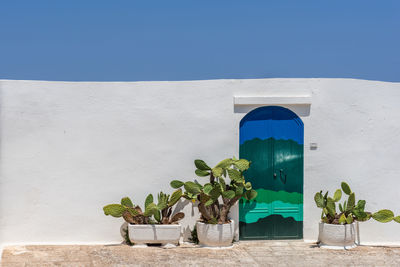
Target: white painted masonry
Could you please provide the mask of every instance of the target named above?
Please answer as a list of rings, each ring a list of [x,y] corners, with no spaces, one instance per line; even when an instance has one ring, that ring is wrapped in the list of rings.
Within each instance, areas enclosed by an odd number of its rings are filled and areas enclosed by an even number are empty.
[[[122,196],[129,196],[137,203],[142,205],[145,197],[150,192],[155,194],[160,190],[171,192],[169,182],[173,179],[189,180],[195,178],[193,160],[199,157],[212,165],[224,158],[238,155],[238,128],[241,118],[249,111],[264,103],[234,104],[234,96],[258,98],[309,96],[312,104],[291,102],[283,105],[297,113],[305,124],[304,225],[304,240],[317,239],[320,210],[314,206],[313,195],[321,189],[334,191],[342,180],[347,180],[359,199],[367,199],[367,209],[373,211],[387,207],[400,216],[399,188],[400,181],[400,83],[381,82],[349,79],[259,79],[255,80],[225,80],[162,82],[57,82],[0,80],[0,244],[67,243],[107,243],[120,242],[119,227],[123,220],[104,216],[101,206],[118,202]],[[400,224],[393,223],[381,224],[371,221],[361,224],[361,243],[400,244]],[[187,232],[197,217],[196,209],[189,203],[180,203],[178,209],[184,205],[187,216],[183,223]],[[310,143],[317,143],[317,150],[309,150]]]

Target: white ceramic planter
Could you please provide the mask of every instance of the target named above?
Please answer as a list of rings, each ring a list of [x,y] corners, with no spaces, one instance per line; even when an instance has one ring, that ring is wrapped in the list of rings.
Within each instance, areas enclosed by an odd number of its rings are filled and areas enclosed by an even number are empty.
[[[159,244],[157,243],[166,244],[178,244],[181,234],[181,224],[159,225],[152,224],[146,225],[135,225],[129,224],[128,226],[129,238],[132,243],[137,244]]]
[[[209,224],[198,222],[196,224],[197,235],[199,240],[199,244],[202,246],[217,247],[226,247],[231,246],[233,241],[234,235],[234,222],[232,219],[231,222],[226,224]]]
[[[319,235],[318,239],[320,247],[334,249],[350,249],[356,247],[356,242],[355,244],[357,232],[356,222],[349,224],[342,225],[328,224],[320,222],[319,227]]]

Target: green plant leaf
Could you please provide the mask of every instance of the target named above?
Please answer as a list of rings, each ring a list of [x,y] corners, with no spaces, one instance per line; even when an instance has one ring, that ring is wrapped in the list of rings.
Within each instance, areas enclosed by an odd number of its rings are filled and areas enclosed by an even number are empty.
[[[323,211],[325,215],[328,215],[329,213],[327,208],[323,208]]]
[[[245,192],[244,194],[244,198],[248,200],[251,200],[257,197],[257,191],[256,191],[253,189],[250,190]]]
[[[234,161],[230,158],[226,158],[228,159],[225,159],[218,163],[215,167],[219,167],[223,169],[228,168],[233,162]]]
[[[377,221],[382,223],[386,223],[392,221],[394,218],[394,213],[390,210],[384,209],[372,214],[372,218]]]
[[[174,191],[171,196],[168,202],[168,206],[171,207],[175,205],[179,200],[182,196],[182,191],[183,190],[179,189],[175,191]]]
[[[355,209],[351,212],[355,215],[356,219],[356,220],[361,221],[362,221],[367,218],[367,212],[366,214],[363,210],[357,209]]]
[[[223,174],[223,169],[220,167],[216,167],[212,169],[213,176],[216,177],[221,177]]]
[[[363,211],[364,211],[366,203],[366,201],[364,200],[359,200],[355,208],[358,210]]]
[[[197,195],[194,195],[186,191],[187,192],[184,192],[183,196],[185,199],[192,200],[194,204],[195,200],[197,200]]]
[[[168,204],[169,195],[165,194],[162,192],[161,191],[158,195],[158,202],[157,206],[159,210],[163,210],[163,209],[167,208]]]
[[[143,214],[145,216],[150,216],[154,214],[159,211],[157,205],[154,203],[150,203],[146,208]]]
[[[239,170],[243,172],[244,171],[248,169],[250,165],[250,162],[244,159],[240,159],[238,160],[233,163],[235,167],[239,169]]]
[[[352,214],[349,214],[346,219],[346,222],[349,224],[353,223],[353,218]]]
[[[209,195],[210,191],[214,188],[213,187],[210,183],[206,183],[208,184],[205,184],[203,188],[203,192],[208,195]]]
[[[122,215],[126,210],[127,209],[123,206],[119,204],[111,204],[103,207],[104,214],[106,215],[110,215],[114,217],[121,217]]]
[[[208,206],[209,206],[214,203],[214,200],[210,198],[210,199],[207,200],[204,205],[207,207]]]
[[[227,191],[222,192],[222,195],[224,198],[231,199],[235,197],[235,192],[231,190],[227,190]]]
[[[201,186],[199,184],[192,182],[188,181],[190,182],[186,182],[184,185],[185,190],[194,195],[196,195],[200,193],[201,191]]]
[[[213,218],[207,221],[208,224],[217,224],[218,222],[218,220],[217,219],[213,217]]]
[[[218,199],[221,194],[221,192],[219,184],[215,184],[209,194],[212,200],[214,201]]]
[[[342,211],[342,214],[345,210],[344,211],[343,207],[341,203],[339,203],[339,209],[341,213]]]
[[[325,204],[324,206],[325,202],[324,204],[324,199],[321,192],[317,192],[314,197],[315,202],[317,206],[317,207],[322,208],[324,208]]]
[[[196,168],[195,173],[196,175],[200,177],[205,177],[210,175],[210,172],[208,171],[197,169]]]
[[[336,207],[335,202],[332,198],[328,197],[327,202],[327,203],[326,207],[330,216],[335,217],[336,211]]]
[[[247,190],[251,190],[252,188],[252,184],[249,182],[248,181],[245,185],[245,189]]]
[[[176,189],[182,187],[184,184],[184,182],[177,180],[172,180],[170,184],[172,188]]]
[[[371,213],[363,212],[359,213],[361,214],[356,215],[356,220],[359,221],[368,221],[372,216],[372,214]],[[356,213],[360,212],[355,210],[352,212],[358,212]]]
[[[398,223],[400,223],[400,216],[397,216],[393,218],[394,221]]]
[[[139,213],[136,209],[131,207],[127,207],[127,209],[132,216],[136,216],[140,214]]]
[[[237,181],[241,181],[243,180],[242,175],[238,170],[234,169],[227,169],[228,174],[230,179],[236,182]]]
[[[134,206],[130,198],[129,197],[125,197],[121,199],[121,205],[129,207],[134,207]]]
[[[243,185],[236,185],[235,190],[235,194],[236,196],[240,196],[243,195],[244,188]]]
[[[196,167],[201,170],[211,170],[211,169],[203,160],[197,159],[194,162]]]
[[[350,211],[354,209],[355,205],[355,193],[353,193],[355,192],[351,193],[348,199],[347,206],[347,207],[346,211]]]
[[[221,192],[224,192],[226,189],[226,184],[224,178],[220,177],[219,180],[219,181]]]
[[[344,182],[343,183],[342,181],[341,186],[342,189],[345,194],[349,195],[351,194],[351,190],[348,184]]]
[[[339,219],[339,223],[341,224],[345,224],[346,222],[346,217],[344,213],[342,213]]]
[[[158,210],[162,210],[168,207],[168,204],[167,203],[163,201],[164,202],[160,202],[156,205]]]
[[[342,196],[342,191],[339,189],[337,189],[334,194],[334,197],[333,198],[335,202],[341,201],[340,200]]]
[[[156,221],[160,223],[161,221],[161,214],[159,210],[158,209],[155,213],[154,211],[154,217]]]
[[[147,209],[147,206],[155,200],[153,200],[153,196],[154,195],[150,194],[146,197],[145,202],[145,209]]]

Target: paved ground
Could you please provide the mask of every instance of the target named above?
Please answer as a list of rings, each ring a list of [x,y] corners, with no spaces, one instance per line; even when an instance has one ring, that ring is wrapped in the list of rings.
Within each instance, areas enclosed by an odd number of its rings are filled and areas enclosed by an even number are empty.
[[[142,248],[129,247],[125,245],[95,246],[24,246],[6,247],[2,253],[2,267],[15,266],[39,266],[43,267],[50,266],[127,266],[205,266],[209,267],[214,266],[400,266],[400,248],[376,247],[359,247],[346,251],[321,249],[312,244],[296,241],[287,242],[283,241],[255,241],[253,242],[240,242],[230,249],[215,249],[197,248],[190,245],[183,245],[177,248],[164,249],[156,247]]]

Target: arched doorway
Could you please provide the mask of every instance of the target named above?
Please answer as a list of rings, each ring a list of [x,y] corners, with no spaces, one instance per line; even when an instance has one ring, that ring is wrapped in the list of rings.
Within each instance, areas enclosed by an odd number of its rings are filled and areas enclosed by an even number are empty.
[[[257,239],[300,239],[303,235],[303,152],[304,127],[301,119],[294,113],[288,109],[277,106],[268,106],[258,108],[248,113],[240,122],[240,157],[252,161],[250,168],[245,174],[246,179],[251,182],[258,195],[255,200],[249,201],[241,199],[239,203],[239,223],[240,239],[244,240]]]

